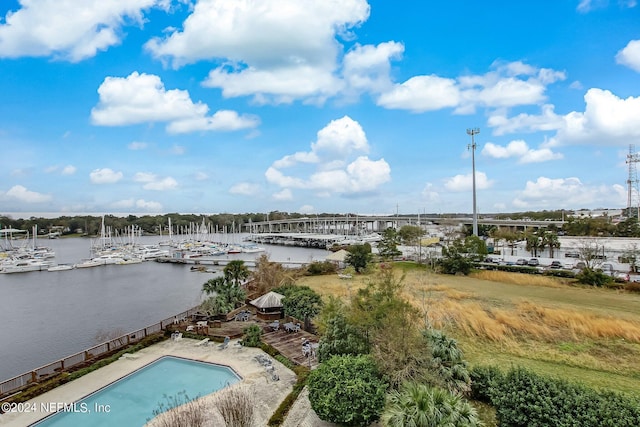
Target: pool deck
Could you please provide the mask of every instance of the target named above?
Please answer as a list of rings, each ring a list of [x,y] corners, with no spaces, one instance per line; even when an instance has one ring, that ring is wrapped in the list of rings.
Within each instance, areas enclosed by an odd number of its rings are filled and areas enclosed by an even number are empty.
[[[237,346],[237,340],[232,340],[226,349],[220,350],[217,343],[211,343],[207,346],[196,346],[197,340],[189,339],[182,339],[178,341],[168,340],[140,350],[129,357],[125,357],[75,380],[28,401],[29,407],[33,411],[18,413],[6,413],[0,416],[0,424],[7,427],[24,427],[45,417],[51,413],[42,409],[51,405],[72,403],[163,356],[169,355],[225,365],[234,369],[243,379],[239,386],[248,387],[255,402],[256,416],[254,426],[266,426],[268,420],[281,402],[291,391],[296,379],[295,374],[279,362],[274,361],[280,381],[274,381],[264,368],[253,357],[259,354],[265,354],[260,349]],[[321,422],[309,407],[308,402],[298,402],[292,418],[298,418],[295,425],[316,426],[329,426],[333,424]],[[213,399],[212,394],[202,399]]]

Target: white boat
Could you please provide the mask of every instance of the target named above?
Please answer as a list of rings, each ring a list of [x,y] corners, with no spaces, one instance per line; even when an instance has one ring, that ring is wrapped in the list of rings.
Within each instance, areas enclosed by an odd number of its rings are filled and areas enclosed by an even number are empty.
[[[141,263],[143,259],[135,257],[130,257],[132,258],[125,258],[115,263],[118,265],[124,265]]]
[[[152,245],[146,245],[148,246],[143,246],[137,249],[133,254],[144,261],[150,260],[154,260],[161,257],[169,257],[171,253],[167,250],[160,249],[159,247]]]
[[[247,253],[255,253],[264,252],[265,248],[257,246],[258,245],[252,244],[242,244],[241,247],[242,252]]]
[[[75,269],[73,265],[65,264],[57,264],[59,265],[52,266],[47,269],[49,272],[64,271]]]
[[[95,258],[90,259],[82,260],[81,262],[74,265],[75,268],[87,268],[100,266],[105,264],[100,260]]]
[[[51,263],[47,261],[38,260],[34,259],[20,259],[3,263],[1,268],[0,273],[14,273],[34,271],[39,271],[46,270],[50,267]]]
[[[99,261],[103,265],[108,265],[117,264],[123,261],[124,260],[123,255],[117,252],[112,252],[114,253],[104,253],[99,256],[92,259]]]

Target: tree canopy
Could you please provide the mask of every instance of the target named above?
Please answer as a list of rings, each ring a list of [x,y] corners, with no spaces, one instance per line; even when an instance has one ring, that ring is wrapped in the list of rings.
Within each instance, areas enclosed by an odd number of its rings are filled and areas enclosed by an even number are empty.
[[[367,245],[354,245],[349,247],[348,250],[349,254],[345,257],[345,263],[353,267],[357,273],[362,272],[368,265],[372,258],[371,249],[370,245],[366,244]]]
[[[324,362],[316,369],[312,371],[308,379],[309,399],[312,408],[321,419],[346,426],[367,426],[378,419],[384,406],[387,386],[376,366],[375,362],[368,355],[346,356],[334,356]]]

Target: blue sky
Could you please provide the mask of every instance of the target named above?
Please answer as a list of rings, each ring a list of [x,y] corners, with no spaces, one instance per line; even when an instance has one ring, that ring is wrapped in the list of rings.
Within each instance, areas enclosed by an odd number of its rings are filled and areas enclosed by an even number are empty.
[[[2,0],[0,10],[0,213],[16,216],[36,214],[109,213],[113,214],[253,212],[352,213],[368,214],[472,212],[472,162],[467,128],[479,128],[475,157],[478,213],[626,206],[630,143],[640,152],[640,8],[635,0],[397,2],[369,0]]]

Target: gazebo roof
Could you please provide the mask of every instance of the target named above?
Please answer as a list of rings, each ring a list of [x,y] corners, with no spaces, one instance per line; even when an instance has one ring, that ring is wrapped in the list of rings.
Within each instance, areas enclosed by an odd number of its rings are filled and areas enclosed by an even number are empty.
[[[327,261],[331,261],[344,262],[346,257],[349,253],[349,252],[343,249],[340,250],[328,255],[325,259]]]
[[[269,308],[278,308],[282,307],[282,298],[284,298],[284,295],[271,291],[251,301],[250,300],[250,304],[260,309]]]

